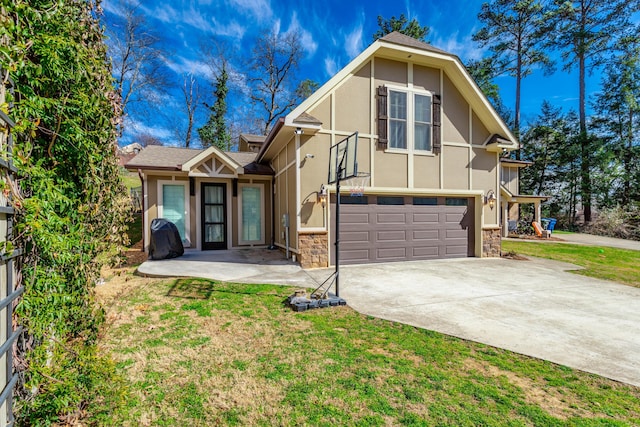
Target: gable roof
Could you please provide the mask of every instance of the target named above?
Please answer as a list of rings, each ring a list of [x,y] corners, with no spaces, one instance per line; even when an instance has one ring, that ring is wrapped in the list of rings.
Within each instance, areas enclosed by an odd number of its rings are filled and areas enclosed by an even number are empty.
[[[461,61],[456,55],[434,47],[428,44],[397,32],[393,32],[375,41],[316,91],[277,123],[272,129],[261,149],[258,156],[259,163],[263,160],[275,140],[279,140],[278,146],[288,139],[278,136],[282,132],[294,131],[298,126],[304,129],[318,130],[319,126],[315,124],[306,126],[299,119],[316,105],[324,99],[325,95],[335,88],[344,80],[356,72],[375,56],[400,61],[409,60],[415,64],[442,69],[471,106],[476,114],[492,134],[497,134],[509,142],[509,149],[516,149],[519,145],[517,140],[470,75]]]
[[[395,31],[384,36],[379,39],[391,43],[392,43],[408,47],[411,47],[433,52],[447,55],[451,55],[451,54],[443,50],[434,47],[434,46],[401,33],[397,31]]]
[[[249,174],[271,175],[275,172],[267,165],[258,165],[255,161],[258,154],[251,152],[225,152],[213,147],[206,149],[208,150],[160,146],[148,146],[126,164],[125,167],[130,170],[156,170],[183,171],[198,163],[210,155],[215,153],[219,157],[225,161],[240,173]]]
[[[125,165],[129,169],[142,169],[171,170],[181,170],[181,166],[188,161],[202,152],[203,150],[190,149],[174,147],[158,146],[152,145],[144,148],[132,159]]]

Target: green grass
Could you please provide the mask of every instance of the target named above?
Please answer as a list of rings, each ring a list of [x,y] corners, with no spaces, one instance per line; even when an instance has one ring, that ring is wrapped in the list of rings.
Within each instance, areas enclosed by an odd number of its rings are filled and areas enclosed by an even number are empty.
[[[141,182],[139,177],[137,173],[128,171],[123,168],[120,174],[121,180],[122,182],[128,190],[139,187],[141,186]]]
[[[551,259],[575,264],[585,268],[574,272],[585,276],[614,281],[640,288],[640,251],[611,248],[560,243],[523,241],[519,242],[513,241],[502,241],[502,252],[514,252],[519,254]]]
[[[640,389],[539,360],[417,328],[361,315],[346,306],[296,313],[283,306],[283,301],[294,289],[279,286],[226,284],[200,279],[165,280],[137,279],[143,282],[112,302],[106,315],[114,319],[100,344],[114,359],[122,375],[129,380],[130,397],[126,406],[114,410],[104,425],[153,425],[198,426],[221,425],[303,425],[326,426],[340,425],[475,426],[617,426],[640,425]],[[138,317],[149,318],[148,322],[135,321]]]

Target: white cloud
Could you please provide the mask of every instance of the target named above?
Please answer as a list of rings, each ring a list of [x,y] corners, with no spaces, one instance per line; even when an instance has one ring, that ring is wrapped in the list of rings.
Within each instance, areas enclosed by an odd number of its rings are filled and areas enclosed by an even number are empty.
[[[125,129],[129,129],[131,131],[130,133],[136,136],[145,135],[150,135],[164,142],[168,142],[175,139],[175,135],[174,131],[158,125],[148,125],[142,122],[135,120],[127,120],[127,123],[125,123]]]
[[[335,75],[338,71],[338,67],[336,62],[333,58],[327,57],[324,61],[325,69],[326,73],[331,77]]]
[[[122,18],[125,17],[125,12],[123,8],[121,6],[119,1],[108,0],[102,2],[101,6],[104,11],[113,14]]]
[[[362,40],[363,32],[363,24],[359,23],[353,30],[353,31],[346,35],[345,46],[346,51],[350,58],[354,58],[362,51],[363,39]]]
[[[235,11],[251,16],[260,22],[267,22],[271,20],[273,16],[273,12],[269,0],[231,0],[231,3],[236,6]]]
[[[232,37],[239,39],[242,39],[247,31],[247,29],[234,20],[225,25],[220,23],[214,18],[212,18],[212,23],[210,27],[210,31],[219,36]]]
[[[444,38],[438,34],[434,34],[432,45],[438,48],[457,55],[465,63],[470,60],[477,60],[482,58],[486,49],[479,47],[472,39],[473,31],[465,35],[460,35],[458,31],[457,31]]]
[[[208,78],[211,73],[209,65],[205,62],[197,60],[193,60],[177,56],[165,60],[166,66],[179,75],[186,74],[192,74],[197,77],[203,77]]]
[[[317,42],[313,38],[312,34],[301,26],[297,16],[297,13],[294,11],[292,16],[290,25],[286,33],[294,33],[298,35],[302,46],[305,51],[306,51],[308,56],[310,57],[314,55],[318,47]]]

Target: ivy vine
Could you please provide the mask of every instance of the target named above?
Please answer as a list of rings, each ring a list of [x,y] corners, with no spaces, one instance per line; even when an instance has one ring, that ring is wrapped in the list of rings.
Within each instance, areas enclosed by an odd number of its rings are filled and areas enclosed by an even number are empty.
[[[129,211],[126,192],[120,180],[115,152],[117,127],[120,116],[119,98],[113,87],[103,32],[98,17],[101,12],[99,0],[0,0],[0,65],[9,71],[17,87],[11,116],[17,124],[13,160],[18,169],[23,196],[15,229],[18,246],[25,249],[21,273],[26,292],[16,310],[18,320],[28,331],[21,341],[22,354],[17,361],[25,367],[22,383],[18,389],[18,423],[26,425],[48,425],[66,420],[87,406],[88,402],[102,399],[100,388],[113,373],[107,360],[99,356],[95,345],[103,315],[95,301],[93,291],[101,266],[117,257],[124,240]]]

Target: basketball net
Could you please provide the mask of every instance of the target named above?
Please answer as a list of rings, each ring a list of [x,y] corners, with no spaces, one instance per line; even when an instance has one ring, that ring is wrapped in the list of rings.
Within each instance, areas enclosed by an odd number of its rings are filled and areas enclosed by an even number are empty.
[[[349,179],[349,183],[348,185],[350,196],[355,197],[362,197],[364,194],[364,189],[367,184],[371,174],[365,173],[359,173],[358,176],[353,177]]]

